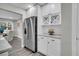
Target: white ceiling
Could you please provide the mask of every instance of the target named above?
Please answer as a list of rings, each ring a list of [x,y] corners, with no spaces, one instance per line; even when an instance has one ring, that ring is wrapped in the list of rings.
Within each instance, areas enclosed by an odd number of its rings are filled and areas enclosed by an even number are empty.
[[[4,9],[0,9],[0,18],[10,19],[15,20],[21,19],[21,15],[10,11]],[[1,6],[5,4],[6,5],[11,5],[15,7],[20,8],[26,10],[34,6],[34,5],[38,5],[42,6],[46,4],[47,3],[2,3],[1,5],[0,3]]]
[[[4,19],[17,20],[21,20],[22,15],[20,14],[18,14],[14,12],[9,11],[4,9],[0,9],[0,19]]]
[[[10,4],[16,7],[18,7],[24,9],[28,9],[30,7],[34,6],[36,4],[32,3],[12,3]]]
[[[27,9],[37,4],[41,6],[47,3],[11,3],[9,4],[19,8],[27,10],[25,9]]]

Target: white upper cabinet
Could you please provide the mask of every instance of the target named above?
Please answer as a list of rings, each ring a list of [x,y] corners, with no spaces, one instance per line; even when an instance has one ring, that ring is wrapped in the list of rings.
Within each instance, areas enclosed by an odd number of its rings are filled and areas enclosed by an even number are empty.
[[[44,6],[43,6],[41,10],[42,12],[42,25],[60,25],[61,23],[61,4],[48,4]]]
[[[61,21],[60,15],[62,14],[58,13],[52,13],[54,14],[49,14],[45,16],[43,16],[42,23],[42,25],[60,25],[61,23],[60,19]]]

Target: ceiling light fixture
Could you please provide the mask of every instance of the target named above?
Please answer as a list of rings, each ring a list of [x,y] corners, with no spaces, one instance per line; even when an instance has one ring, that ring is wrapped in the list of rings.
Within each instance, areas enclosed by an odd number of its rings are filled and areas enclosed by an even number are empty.
[[[33,5],[28,5],[28,8],[31,8],[32,6]]]
[[[55,5],[54,4],[50,5],[53,7],[51,8],[55,8]]]
[[[13,17],[9,17],[9,19],[13,19]]]

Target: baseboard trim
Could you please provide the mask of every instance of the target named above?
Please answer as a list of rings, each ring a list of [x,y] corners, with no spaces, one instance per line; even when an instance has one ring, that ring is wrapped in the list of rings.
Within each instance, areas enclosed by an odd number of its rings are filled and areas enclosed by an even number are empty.
[[[25,48],[33,52],[33,53],[37,53],[28,48],[24,46],[24,48]]]
[[[43,55],[44,56],[48,56],[40,52],[37,53],[39,53]]]

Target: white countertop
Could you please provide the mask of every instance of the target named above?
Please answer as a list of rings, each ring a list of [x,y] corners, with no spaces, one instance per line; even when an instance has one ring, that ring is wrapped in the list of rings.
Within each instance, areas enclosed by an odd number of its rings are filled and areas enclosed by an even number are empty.
[[[39,36],[43,36],[53,38],[62,39],[62,35],[60,34],[48,35],[50,34],[38,34]]]
[[[0,38],[0,53],[6,52],[7,51],[12,48],[11,46],[5,38]]]

